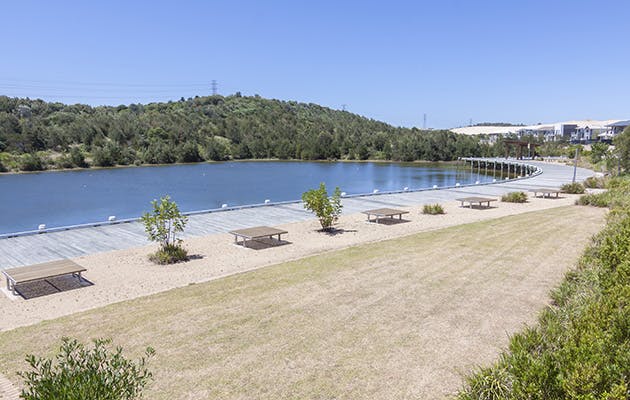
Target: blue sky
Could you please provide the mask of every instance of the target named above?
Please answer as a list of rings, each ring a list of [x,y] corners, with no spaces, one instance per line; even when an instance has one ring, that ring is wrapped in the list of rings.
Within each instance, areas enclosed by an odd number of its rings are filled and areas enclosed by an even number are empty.
[[[630,42],[630,1],[535,1],[448,1],[179,1],[175,2],[149,1],[64,2],[30,1],[2,2],[0,94],[61,101],[66,103],[111,104],[158,101],[210,94],[212,79],[218,80],[219,94],[258,94],[264,97],[315,103],[340,109],[344,103],[349,111],[396,125],[422,127],[425,112],[428,127],[444,128],[485,121],[502,121],[532,123],[572,119],[630,118]]]

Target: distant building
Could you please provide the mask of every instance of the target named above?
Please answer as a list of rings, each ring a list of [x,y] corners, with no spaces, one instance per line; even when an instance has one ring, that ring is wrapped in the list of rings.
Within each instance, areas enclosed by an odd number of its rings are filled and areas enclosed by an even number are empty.
[[[613,123],[619,122],[619,120],[605,120],[601,121],[597,120],[586,120],[582,121],[574,121],[576,124],[576,128],[569,139],[573,143],[588,143],[600,140],[600,135],[606,132],[608,129],[607,125]]]
[[[554,125],[544,125],[537,125],[527,126],[521,127],[517,132],[518,137],[522,138],[526,136],[533,136],[544,141],[550,142],[551,141],[556,141],[555,129]]]
[[[600,140],[609,142],[617,135],[624,131],[630,124],[630,120],[623,120],[621,121],[617,121],[606,125],[606,129],[605,132],[599,134],[599,138]]]
[[[496,143],[499,137],[516,136],[520,126],[489,126],[470,126],[451,129],[451,131],[460,134],[475,136],[480,136],[482,141],[486,143],[492,144]]]
[[[573,120],[568,121],[527,126],[473,126],[450,129],[456,133],[468,135],[481,136],[483,142],[492,144],[496,143],[499,137],[511,137],[522,138],[526,136],[533,136],[546,142],[552,142],[563,141],[575,143],[588,143],[601,140],[609,141],[626,127],[630,125],[630,120],[623,121],[619,120]]]

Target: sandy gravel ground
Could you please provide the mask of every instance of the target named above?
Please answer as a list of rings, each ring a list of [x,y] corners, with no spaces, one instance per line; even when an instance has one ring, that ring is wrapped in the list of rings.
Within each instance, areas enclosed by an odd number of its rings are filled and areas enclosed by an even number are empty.
[[[4,290],[0,297],[0,330],[7,330],[137,297],[144,296],[187,285],[206,281],[282,262],[339,249],[363,243],[373,242],[451,226],[516,214],[573,204],[577,196],[564,194],[560,199],[531,198],[527,204],[517,204],[494,202],[492,208],[484,210],[461,208],[458,202],[444,202],[446,215],[430,216],[421,214],[421,206],[402,208],[411,212],[404,217],[410,222],[388,225],[367,223],[363,214],[343,216],[336,227],[341,231],[334,235],[318,232],[319,225],[316,219],[278,226],[290,232],[284,237],[291,244],[255,250],[234,245],[232,235],[222,234],[186,239],[185,244],[190,254],[198,257],[188,262],[169,266],[153,265],[146,256],[157,248],[149,246],[80,257],[74,260],[88,269],[84,277],[92,282],[93,286],[63,292],[27,300],[10,295]],[[523,234],[535,234],[535,228],[523,226]]]

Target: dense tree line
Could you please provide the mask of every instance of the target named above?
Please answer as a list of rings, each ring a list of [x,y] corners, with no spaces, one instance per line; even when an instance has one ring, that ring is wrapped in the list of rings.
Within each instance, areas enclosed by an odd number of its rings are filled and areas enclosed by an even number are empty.
[[[246,97],[238,94],[230,96],[195,97],[174,102],[93,107],[81,104],[69,105],[44,101],[0,96],[0,168],[27,170],[97,166],[156,164],[237,159],[287,159],[320,160],[334,159],[361,160],[371,159],[405,161],[420,160],[445,161],[464,156],[493,155],[494,148],[480,143],[477,138],[444,131],[423,130],[396,127],[344,111],[334,110],[314,104],[264,99],[258,96]]]

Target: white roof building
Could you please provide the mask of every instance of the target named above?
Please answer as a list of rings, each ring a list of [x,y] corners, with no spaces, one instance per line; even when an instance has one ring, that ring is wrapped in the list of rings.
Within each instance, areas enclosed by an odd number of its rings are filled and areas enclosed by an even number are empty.
[[[490,125],[486,126],[473,126],[463,127],[451,129],[451,131],[460,134],[475,136],[483,136],[487,137],[487,143],[495,143],[500,136],[508,136],[512,134],[516,135],[519,128],[522,128],[519,126],[493,126]]]
[[[527,135],[531,135],[541,137],[546,141],[557,141],[564,140],[578,142],[587,142],[601,138],[608,139],[620,132],[618,124],[628,121],[614,120],[595,120],[587,119],[583,120],[573,120],[544,124],[525,126],[471,126],[451,129],[454,133],[469,135],[487,136],[486,143],[495,143],[499,137],[504,137],[515,135],[520,138]]]

